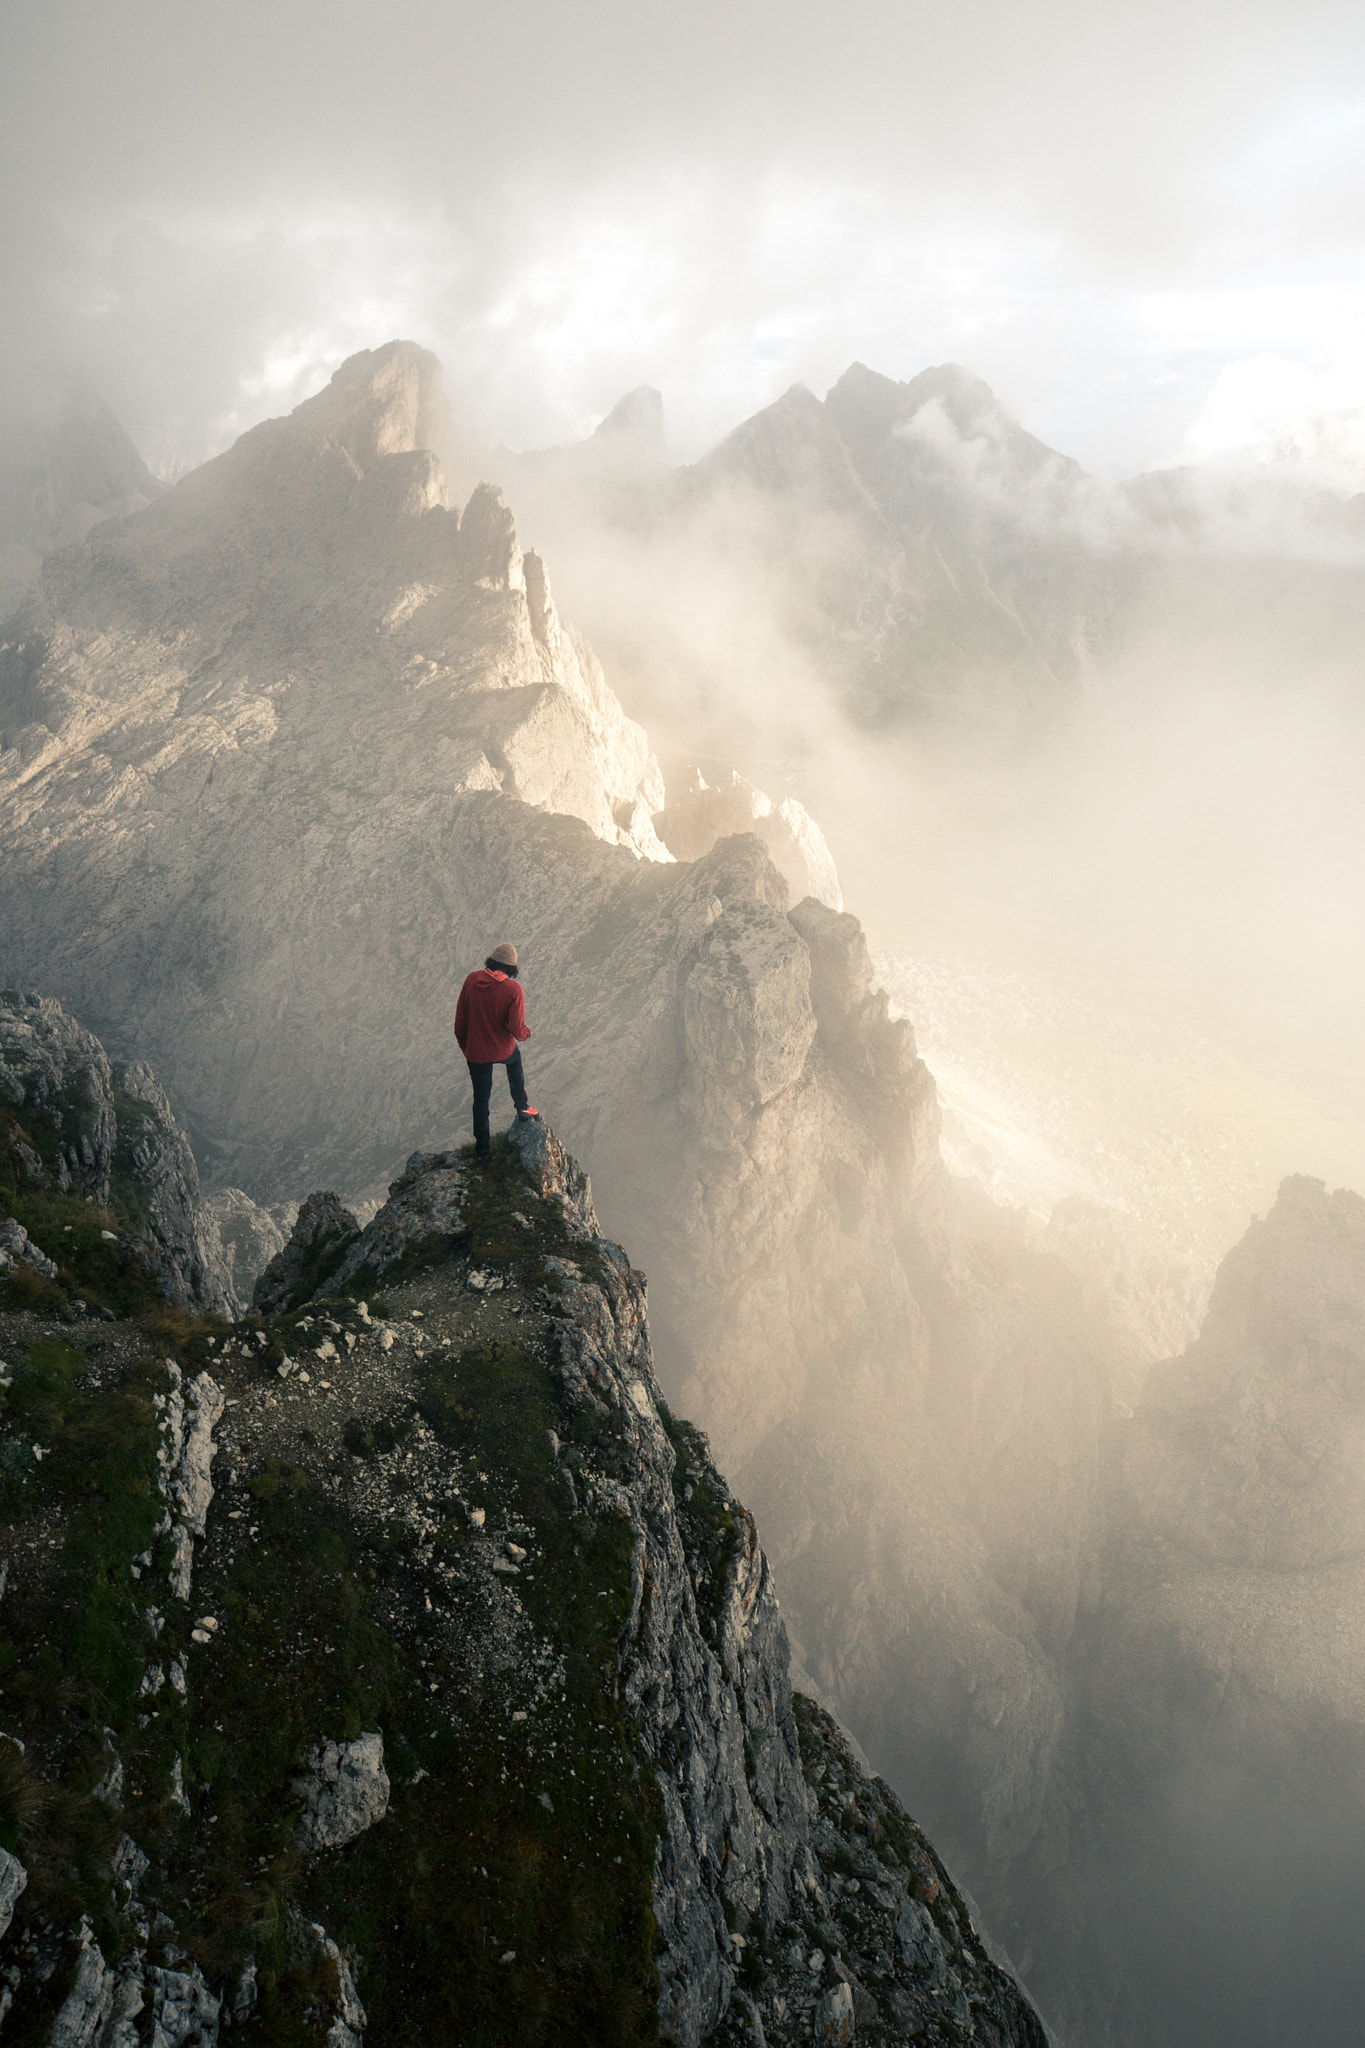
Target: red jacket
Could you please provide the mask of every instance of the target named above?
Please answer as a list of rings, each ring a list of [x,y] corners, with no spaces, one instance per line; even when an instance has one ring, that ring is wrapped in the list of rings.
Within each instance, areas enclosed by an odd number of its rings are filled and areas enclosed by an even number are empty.
[[[454,1018],[454,1034],[467,1060],[476,1063],[500,1063],[509,1060],[517,1049],[517,1041],[527,1041],[532,1034],[525,1021],[524,993],[518,982],[505,975],[482,968],[467,976],[461,989]]]

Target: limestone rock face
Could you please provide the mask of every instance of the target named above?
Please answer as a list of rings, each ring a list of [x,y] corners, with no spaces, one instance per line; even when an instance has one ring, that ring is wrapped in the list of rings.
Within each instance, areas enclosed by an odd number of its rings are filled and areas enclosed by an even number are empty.
[[[231,1284],[219,1246],[201,1216],[199,1176],[188,1138],[176,1120],[163,1087],[146,1061],[117,1062],[113,1069],[119,1137],[115,1163],[141,1189],[147,1208],[149,1237],[163,1251],[171,1267],[185,1275],[191,1295],[204,1300],[231,1296]]]
[[[28,1164],[28,1174],[36,1181],[53,1178],[61,1192],[75,1192],[106,1204],[110,1197],[117,1134],[112,1067],[99,1042],[50,998],[7,992],[0,996],[0,1088],[12,1110],[28,1112],[38,1123],[47,1142]]]
[[[822,2014],[908,2040],[934,2030],[989,2048],[1046,2048],[1042,2026],[1014,1976],[991,1957],[968,1903],[893,1790],[867,1770],[835,1721],[791,1688],[786,1630],[755,1521],[718,1470],[703,1433],[670,1411],[655,1373],[643,1275],[599,1227],[588,1177],[543,1120],[517,1124],[484,1170],[466,1153],[413,1153],[363,1240],[386,1304],[379,1318],[326,1292],[327,1309],[291,1306],[277,1322],[184,1340],[182,1366],[145,1359],[138,1329],[114,1328],[88,1381],[91,1431],[127,1430],[129,1375],[158,1418],[160,1495],[195,1549],[196,1621],[148,1602],[145,1576],[108,1595],[108,1545],[141,1572],[167,1555],[126,1555],[158,1523],[91,1502],[85,1525],[97,1535],[58,1581],[77,1612],[99,1583],[113,1628],[152,1659],[141,1687],[109,1707],[101,1785],[66,1797],[101,1846],[71,1876],[72,1916],[12,1884],[13,2031],[73,2048],[213,2048],[230,2026],[250,2038],[286,2013],[301,2036],[344,2048],[403,2035],[441,2043],[456,2031],[521,2048],[528,2014],[558,2011],[587,2040],[614,2003],[631,2036],[698,2045],[808,2036]],[[28,1666],[51,1620],[54,1557],[24,1539],[25,1517],[4,1539],[7,1631]],[[280,1916],[260,1922],[261,1850],[303,1806]],[[218,1421],[221,1491],[188,1499],[195,1410]],[[385,1729],[299,1747],[279,1731],[363,1714],[362,1700],[384,1708]],[[323,1321],[327,1380],[278,1371]],[[212,1860],[223,1894],[191,1897],[176,1873]],[[63,1737],[89,1777],[90,1745],[81,1726]],[[326,1927],[345,1900],[345,1946]],[[21,1440],[6,1409],[0,1439]],[[102,1802],[120,1801],[117,1836]]]
[[[168,1298],[182,1305],[236,1306],[232,1279],[215,1232],[207,1226],[201,1210],[199,1177],[191,1146],[151,1068],[144,1062],[111,1062],[99,1041],[51,998],[11,991],[0,994],[0,1093],[38,1141],[38,1150],[22,1139],[13,1140],[24,1184],[82,1196],[102,1207],[113,1204],[135,1255],[157,1275]]]
[[[600,1230],[588,1177],[543,1120],[514,1124],[509,1135],[535,1201],[551,1211],[563,1251],[544,1263],[555,1279],[548,1348],[570,1415],[590,1429],[608,1417],[618,1445],[611,1476],[585,1473],[568,1424],[554,1438],[572,1501],[591,1476],[597,1510],[621,1519],[632,1533],[631,1600],[619,1656],[619,1691],[655,1767],[664,1820],[653,1873],[661,2034],[691,2048],[743,2014],[772,2024],[814,2012],[822,1999],[850,2011],[855,1970],[876,1979],[894,2017],[913,2031],[946,1995],[968,2016],[967,1988],[1001,2041],[1042,2048],[1043,2030],[1012,1978],[990,1962],[963,1904],[889,1787],[868,1775],[835,1725],[807,1701],[792,1703],[787,1635],[755,1521],[714,1468],[703,1435],[669,1415],[655,1374],[642,1275]],[[478,1169],[466,1153],[412,1154],[381,1210],[349,1252],[391,1297],[443,1237],[462,1243],[479,1202]],[[345,1788],[378,1768],[379,1737],[310,1751],[300,1843],[315,1850],[353,1837],[383,1808],[377,1795],[352,1798]],[[853,1930],[842,1934],[829,1923],[852,1857],[863,1879]],[[794,1968],[788,1952],[799,1919],[819,1913],[829,1931],[814,1970],[804,1941]],[[741,1989],[745,1942],[737,1927],[764,1949],[763,1989],[757,1999]],[[879,2006],[855,1979],[869,2017]],[[332,1820],[334,1798],[350,1818]]]
[[[668,808],[655,822],[664,842],[677,859],[694,860],[708,852],[718,840],[736,833],[753,832],[761,839],[787,882],[794,901],[810,895],[836,911],[844,907],[836,870],[822,831],[798,801],[789,797],[776,804],[762,791],[732,770],[728,782],[712,788],[694,767],[670,797]]]
[[[0,1225],[0,1270],[26,1265],[31,1267],[43,1278],[54,1278],[58,1270],[55,1262],[40,1250],[30,1238],[25,1227],[12,1217]]]
[[[21,1861],[9,1852],[0,1850],[0,1936],[7,1932],[12,1919],[16,1903],[27,1886],[28,1875]]]
[[[441,830],[442,810],[461,789],[496,788],[582,817],[602,838],[662,858],[648,819],[664,795],[644,734],[621,713],[589,652],[560,627],[543,577],[531,603],[509,508],[491,486],[477,490],[463,518],[447,508],[440,466],[423,442],[439,404],[439,367],[426,352],[398,342],[345,363],[328,388],[284,420],[266,422],[135,518],[98,529],[82,548],[53,558],[0,651],[0,780],[7,823],[6,865],[17,883],[5,916],[19,909],[21,868],[32,898],[26,924],[35,941],[61,870],[83,845],[102,901],[122,901],[150,858],[160,915],[206,888],[210,864],[236,875],[237,916],[277,885],[279,851],[311,839],[310,871],[336,867],[341,841],[361,832],[365,873],[397,878]],[[377,786],[402,791],[378,837],[357,819],[356,796]]]
[[[788,921],[773,917],[767,905],[742,903],[723,911],[708,929],[683,989],[683,1019],[703,1130],[727,1137],[726,1122],[761,1109],[800,1078],[817,1027],[809,996],[809,953]]]

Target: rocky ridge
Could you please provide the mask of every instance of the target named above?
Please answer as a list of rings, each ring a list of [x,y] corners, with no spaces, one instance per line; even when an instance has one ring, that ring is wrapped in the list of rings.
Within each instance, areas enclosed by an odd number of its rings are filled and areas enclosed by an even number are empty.
[[[670,1414],[652,1371],[642,1277],[598,1230],[585,1177],[542,1125],[516,1127],[487,1175],[465,1154],[414,1155],[372,1226],[324,1240],[321,1273],[295,1259],[291,1302],[273,1320],[191,1331],[176,1362],[140,1356],[137,1328],[71,1329],[71,1376],[46,1386],[52,1459],[11,1493],[4,1624],[25,1655],[2,1682],[6,1714],[26,1731],[4,1787],[27,1887],[14,1895],[7,2030],[18,2042],[214,2044],[223,2029],[358,2048],[367,2028],[384,2039],[637,2040],[656,2008],[664,2038],[864,2039],[1043,2043],[1020,1989],[983,1950],[965,1903],[887,1785],[867,1778],[835,1724],[789,1691],[785,1633],[752,1519],[724,1485],[700,1434]],[[150,1460],[158,1482],[125,1534],[76,1495],[113,1404],[128,1417],[106,1456]],[[124,1649],[92,1694],[94,1644],[75,1615],[92,1539],[106,1549],[99,1612],[119,1624]],[[6,1316],[5,1344],[44,1358],[41,1303]],[[316,1202],[297,1234],[300,1249],[332,1212]],[[47,1691],[12,1674],[50,1669]]]
[[[793,901],[810,896],[837,912],[844,907],[836,869],[822,830],[800,803],[789,797],[776,804],[751,782],[732,771],[727,782],[712,788],[694,767],[670,797],[667,808],[654,821],[664,843],[678,860],[690,861],[703,857],[720,839],[751,831],[762,841],[788,885]]]
[[[989,387],[961,364],[941,363],[901,381],[855,361],[821,397],[799,384],[740,424],[694,464],[671,467],[656,436],[600,430],[575,446],[519,455],[497,449],[490,466],[564,566],[565,585],[613,674],[627,677],[662,729],[679,694],[690,698],[688,746],[718,759],[768,751],[770,725],[737,737],[743,718],[713,716],[729,672],[746,698],[754,672],[801,673],[813,698],[851,716],[878,748],[897,744],[897,732],[949,729],[967,757],[995,763],[1000,738],[1061,725],[1093,688],[1169,660],[1236,656],[1252,674],[1299,673],[1306,634],[1333,669],[1350,663],[1365,600],[1358,501],[1260,476],[1165,470],[1112,486],[1027,431]]]

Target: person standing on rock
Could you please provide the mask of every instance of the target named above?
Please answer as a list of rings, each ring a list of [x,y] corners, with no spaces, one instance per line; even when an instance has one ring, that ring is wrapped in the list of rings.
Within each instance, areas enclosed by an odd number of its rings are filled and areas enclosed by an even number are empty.
[[[532,1036],[525,1020],[524,994],[519,985],[517,953],[512,945],[503,943],[496,946],[481,968],[467,976],[461,989],[454,1018],[454,1035],[467,1062],[473,1091],[473,1124],[477,1159],[486,1163],[490,1156],[489,1115],[494,1065],[505,1066],[510,1093],[519,1119],[534,1118],[540,1113],[528,1103],[519,1044]]]

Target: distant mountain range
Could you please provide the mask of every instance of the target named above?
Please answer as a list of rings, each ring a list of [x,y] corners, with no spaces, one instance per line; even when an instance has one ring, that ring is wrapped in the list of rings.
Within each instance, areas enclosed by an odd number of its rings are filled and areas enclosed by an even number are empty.
[[[1027,432],[979,377],[950,363],[923,371],[904,383],[854,363],[821,399],[797,384],[690,466],[669,467],[660,394],[648,388],[628,394],[584,443],[525,454],[499,448],[490,460],[497,479],[515,496],[524,525],[549,535],[562,562],[569,528],[585,520],[620,534],[599,589],[588,561],[572,585],[575,609],[619,673],[622,657],[649,664],[640,643],[621,645],[621,586],[638,551],[637,574],[656,572],[663,547],[750,576],[771,594],[779,627],[806,653],[843,708],[873,730],[948,718],[987,727],[1046,721],[1152,631],[1226,636],[1250,600],[1260,637],[1292,647],[1292,622],[1315,618],[1314,655],[1355,644],[1365,623],[1365,500],[1299,492],[1272,478],[1167,469],[1111,486]],[[1291,626],[1280,643],[1275,616]]]

